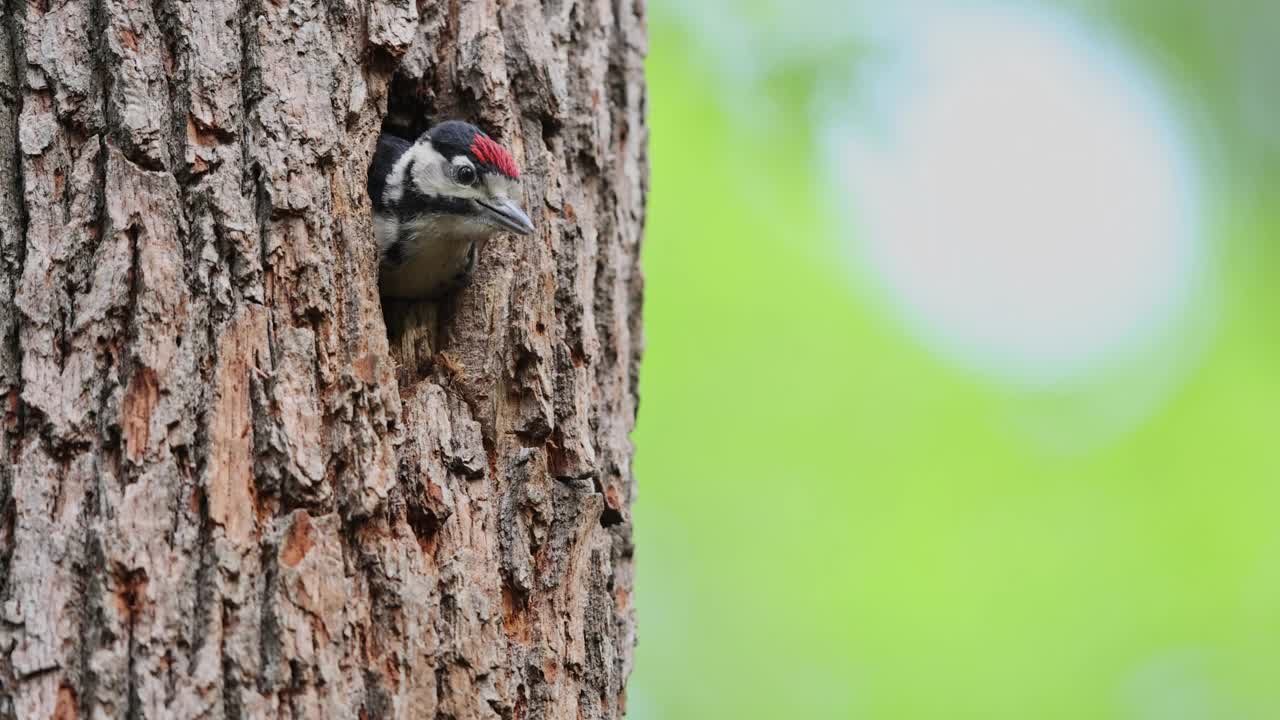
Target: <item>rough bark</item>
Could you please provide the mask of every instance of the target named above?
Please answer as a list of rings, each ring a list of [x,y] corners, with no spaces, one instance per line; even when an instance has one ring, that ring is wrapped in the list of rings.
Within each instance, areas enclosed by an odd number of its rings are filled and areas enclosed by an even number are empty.
[[[641,337],[639,250],[646,186],[643,0],[164,0],[0,0],[0,717],[604,718],[621,716],[632,648],[631,444]],[[484,247],[474,284],[441,304],[389,309],[390,341],[377,291],[365,172],[381,122],[413,130],[445,116],[470,119],[505,143],[523,168],[526,204],[539,229],[530,241],[501,236]]]

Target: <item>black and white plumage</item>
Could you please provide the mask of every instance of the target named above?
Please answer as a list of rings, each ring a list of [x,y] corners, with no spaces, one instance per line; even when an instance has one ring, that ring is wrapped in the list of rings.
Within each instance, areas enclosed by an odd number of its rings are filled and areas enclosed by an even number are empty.
[[[413,142],[385,133],[380,135],[368,178],[368,189],[373,205],[375,233],[380,253],[379,282],[383,295],[402,298],[438,297],[464,284],[474,266],[478,243],[499,232],[508,231],[527,235],[534,230],[530,219],[513,199],[520,191],[519,172],[509,153],[476,127],[458,120],[438,124]]]

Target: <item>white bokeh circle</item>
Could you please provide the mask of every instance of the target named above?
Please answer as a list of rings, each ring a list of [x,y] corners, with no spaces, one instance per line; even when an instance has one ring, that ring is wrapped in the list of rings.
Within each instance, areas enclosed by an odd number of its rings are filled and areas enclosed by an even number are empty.
[[[1196,170],[1172,100],[1155,75],[1107,39],[1068,16],[1011,5],[983,10],[920,13],[901,25],[858,81],[852,110],[826,113],[823,139],[833,161],[842,213],[851,221],[858,262],[927,343],[958,362],[1018,384],[1043,385],[1085,376],[1116,356],[1168,331],[1189,296],[1204,257]]]

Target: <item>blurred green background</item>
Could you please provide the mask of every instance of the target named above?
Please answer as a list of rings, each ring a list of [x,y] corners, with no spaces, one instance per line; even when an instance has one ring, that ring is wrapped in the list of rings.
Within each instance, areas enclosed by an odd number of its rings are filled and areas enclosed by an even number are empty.
[[[646,345],[636,441],[639,649],[627,697],[634,718],[1280,718],[1280,210],[1280,3],[1207,1],[1020,4],[758,2],[651,0],[650,95],[652,189],[644,252]],[[1052,227],[995,226],[1009,177],[976,167],[965,189],[890,181],[910,214],[957,216],[905,239],[902,218],[876,221],[865,197],[900,164],[955,169],[947,144],[984,153],[1031,122],[1002,75],[926,102],[948,76],[920,58],[953,28],[989,23],[1026,38],[1006,59],[1028,82],[1058,92],[1053,73],[1038,79],[1037,47],[1061,47],[1086,88],[1097,78],[1114,113],[1063,97],[1074,114],[1046,132],[1069,139],[1098,116],[1173,127],[1146,157],[1127,158],[1128,137],[1103,125],[1084,144],[1085,169],[1106,180],[1119,168],[1157,189],[1113,198],[1119,216],[1078,211],[1062,152],[1016,167],[1026,202]],[[978,94],[951,135],[911,135],[901,106],[866,97],[865,89],[920,100],[928,121],[948,128],[947,103]],[[985,215],[945,207],[952,191],[991,199]],[[888,148],[873,168],[857,163],[857,147]],[[983,102],[1012,132],[984,133]],[[1170,170],[1187,173],[1172,199],[1159,193]],[[936,313],[982,295],[969,314]],[[951,272],[973,249],[983,262]],[[952,37],[960,55],[977,33]],[[991,262],[1004,246],[1023,259]],[[1142,252],[1114,261],[1131,239]],[[1096,291],[1090,283],[1105,272],[1113,284]],[[892,253],[915,247],[904,267]],[[1177,243],[1158,231],[1179,226]],[[1135,300],[1125,288],[1151,288]],[[1092,327],[1120,328],[1095,338]]]

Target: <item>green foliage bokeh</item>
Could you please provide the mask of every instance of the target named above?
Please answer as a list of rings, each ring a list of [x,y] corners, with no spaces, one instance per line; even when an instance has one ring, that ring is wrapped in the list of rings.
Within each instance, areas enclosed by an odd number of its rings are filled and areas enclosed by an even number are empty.
[[[800,102],[812,81],[803,70],[781,76],[761,101],[777,105],[772,118],[745,117],[714,72],[696,61],[699,39],[655,12],[649,66],[653,175],[644,253],[646,346],[637,433],[637,600],[640,645],[628,696],[630,715],[640,718],[1280,718],[1280,443],[1280,354],[1275,236],[1280,216],[1257,198],[1275,197],[1274,189],[1225,173],[1211,227],[1216,264],[1204,347],[1153,411],[1132,428],[1080,451],[1049,448],[1020,429],[1021,418],[1040,403],[952,366],[912,338],[847,263],[825,195],[813,137]]]

